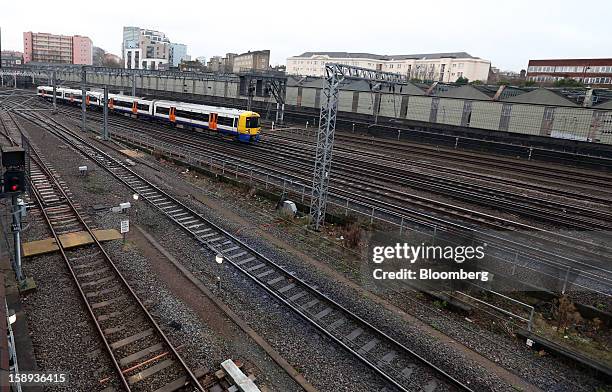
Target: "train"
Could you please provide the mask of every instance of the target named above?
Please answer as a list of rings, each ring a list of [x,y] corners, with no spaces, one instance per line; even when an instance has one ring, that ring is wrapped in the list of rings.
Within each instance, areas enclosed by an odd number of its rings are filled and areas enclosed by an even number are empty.
[[[148,119],[180,126],[189,126],[194,128],[207,129],[241,142],[250,143],[259,141],[261,129],[260,122],[260,116],[257,112],[167,100],[149,100],[144,98],[128,96],[119,94],[108,94],[108,107],[111,112],[131,115],[138,118]],[[56,101],[81,105],[82,101],[82,90],[62,87],[56,87]],[[86,105],[90,107],[103,107],[103,93],[98,91],[86,91]],[[53,87],[47,86],[37,86],[37,95],[50,101],[53,97]]]

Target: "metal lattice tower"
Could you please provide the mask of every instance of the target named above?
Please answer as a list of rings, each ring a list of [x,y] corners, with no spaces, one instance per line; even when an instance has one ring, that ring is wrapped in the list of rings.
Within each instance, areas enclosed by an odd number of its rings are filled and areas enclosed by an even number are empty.
[[[337,64],[326,64],[325,68],[326,76],[326,81],[323,91],[323,99],[321,105],[314,169],[310,211],[314,227],[317,231],[324,222],[333,149],[333,145],[336,123],[339,94],[339,87],[344,78],[343,74],[338,68]]]
[[[317,231],[324,223],[328,191],[328,186],[330,177],[334,138],[339,97],[339,88],[345,78],[358,79],[383,82],[390,85],[407,84],[407,76],[398,74],[333,63],[327,63],[325,67],[325,85],[322,91],[323,95],[321,107],[318,131],[311,199],[310,213],[312,217],[312,224]]]

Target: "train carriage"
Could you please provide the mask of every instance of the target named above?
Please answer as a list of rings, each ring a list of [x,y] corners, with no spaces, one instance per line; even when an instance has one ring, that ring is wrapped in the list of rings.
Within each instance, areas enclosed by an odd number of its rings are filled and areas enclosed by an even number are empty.
[[[39,86],[37,89],[37,95],[43,97],[43,98],[48,100],[52,100],[53,96],[53,87],[49,86]],[[62,99],[63,97],[62,88],[56,88],[56,98],[58,99]]]
[[[184,125],[216,131],[223,135],[229,136],[243,142],[250,142],[259,140],[260,125],[259,122],[260,117],[258,113],[236,109],[170,101],[154,101],[154,117],[175,124]]]
[[[73,104],[78,104],[80,105],[82,101],[82,90],[63,88],[62,89],[63,97],[62,99],[67,102]]]
[[[92,91],[87,91],[86,96],[86,102],[88,106],[101,107],[102,105],[103,97],[103,93]]]
[[[109,94],[108,98],[109,102],[108,104],[110,109],[114,111],[126,113],[130,113],[136,115],[152,116],[153,106],[154,101],[148,100],[141,98],[122,95],[116,94]]]

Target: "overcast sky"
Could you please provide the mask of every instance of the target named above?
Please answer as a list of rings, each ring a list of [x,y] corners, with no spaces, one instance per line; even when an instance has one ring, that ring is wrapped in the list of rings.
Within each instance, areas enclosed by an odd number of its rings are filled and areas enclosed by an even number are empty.
[[[505,70],[519,70],[526,67],[528,59],[547,58],[585,58],[612,57],[612,0],[577,1],[573,0],[515,0],[502,2],[494,0],[376,1],[355,0],[349,1],[312,0],[302,1],[253,1],[231,0],[220,1],[154,0],[95,2],[54,0],[2,0],[0,19],[2,31],[2,49],[23,50],[23,31],[89,36],[95,45],[120,56],[123,25],[132,25],[164,31],[171,41],[187,44],[191,57],[221,55],[227,52],[241,53],[250,50],[271,49],[271,64],[284,64],[287,57],[307,51],[346,51],[382,54],[405,54],[466,51],[472,55],[490,60],[493,65]]]

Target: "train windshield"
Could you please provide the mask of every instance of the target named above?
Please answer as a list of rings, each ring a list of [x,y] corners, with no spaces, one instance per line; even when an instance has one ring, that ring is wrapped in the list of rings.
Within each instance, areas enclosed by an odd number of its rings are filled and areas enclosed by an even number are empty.
[[[259,128],[259,117],[247,117],[246,122],[246,128]]]

